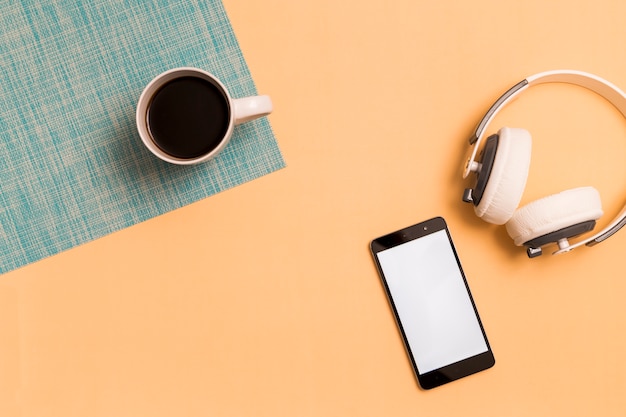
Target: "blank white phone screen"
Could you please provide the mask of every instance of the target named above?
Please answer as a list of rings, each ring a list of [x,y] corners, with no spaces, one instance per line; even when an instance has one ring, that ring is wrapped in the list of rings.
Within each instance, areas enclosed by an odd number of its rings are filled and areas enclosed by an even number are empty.
[[[380,252],[377,255],[408,344],[420,374],[426,373],[487,351],[487,345],[445,230],[441,230],[425,236]]]

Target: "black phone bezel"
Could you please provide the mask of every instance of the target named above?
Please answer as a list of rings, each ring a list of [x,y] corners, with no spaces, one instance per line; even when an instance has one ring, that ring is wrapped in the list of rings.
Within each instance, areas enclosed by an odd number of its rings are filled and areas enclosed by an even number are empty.
[[[431,389],[453,381],[490,368],[495,365],[495,359],[472,295],[449,230],[446,221],[441,217],[435,217],[397,231],[372,240],[370,248],[372,254],[387,297],[390,304],[406,350],[419,385],[424,389]],[[383,271],[378,259],[377,253],[442,230],[445,230],[468,295],[487,347],[487,351],[474,356],[420,375],[419,369],[410,348],[404,328],[399,316]]]

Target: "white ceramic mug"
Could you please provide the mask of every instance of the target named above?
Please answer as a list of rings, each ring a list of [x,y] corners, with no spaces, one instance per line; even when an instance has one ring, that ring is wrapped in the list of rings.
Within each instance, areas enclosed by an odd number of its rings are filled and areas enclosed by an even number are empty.
[[[232,136],[234,126],[270,114],[273,109],[270,97],[264,95],[233,99],[226,88],[214,75],[197,68],[183,67],[169,70],[155,77],[144,89],[137,104],[136,121],[138,132],[145,146],[155,155],[163,160],[174,164],[187,165],[206,161],[214,157],[225,148]]]

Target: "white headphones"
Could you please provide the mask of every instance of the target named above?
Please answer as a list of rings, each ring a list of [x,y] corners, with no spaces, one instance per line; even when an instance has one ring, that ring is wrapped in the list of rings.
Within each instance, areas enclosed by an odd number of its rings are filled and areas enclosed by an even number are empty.
[[[592,187],[582,187],[564,191],[529,203],[518,209],[525,186],[530,165],[531,147],[531,136],[526,130],[506,127],[500,129],[497,134],[488,137],[478,161],[477,153],[489,124],[502,108],[529,87],[545,83],[567,83],[586,88],[602,96],[612,104],[626,117],[626,94],[613,84],[595,75],[574,70],[559,70],[544,72],[528,77],[511,88],[492,105],[479,123],[469,142],[474,146],[464,171],[463,179],[471,173],[476,173],[476,186],[465,190],[463,200],[474,205],[475,213],[486,222],[500,225],[505,224],[508,233],[517,246],[526,246],[529,258],[541,255],[543,246],[555,242],[559,248],[554,254],[564,253],[583,245],[592,246],[607,239],[626,224],[626,206],[606,228],[586,239],[570,244],[569,239],[591,231],[603,213],[598,190]]]

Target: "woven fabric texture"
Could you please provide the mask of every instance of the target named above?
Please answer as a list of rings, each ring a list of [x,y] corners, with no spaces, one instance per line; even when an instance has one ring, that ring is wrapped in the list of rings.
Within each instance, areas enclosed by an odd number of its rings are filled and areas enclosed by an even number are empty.
[[[170,68],[189,66],[201,68],[217,75],[235,98],[256,94],[256,89],[222,4],[219,0],[185,1],[150,0],[36,1],[0,0],[0,190],[0,273],[6,272],[212,195],[284,167],[284,162],[267,118],[238,126],[229,145],[215,160],[199,165],[183,167],[162,162],[143,147],[135,126],[135,106],[143,88],[153,77]]]

